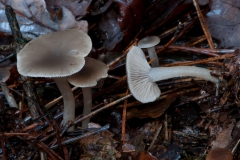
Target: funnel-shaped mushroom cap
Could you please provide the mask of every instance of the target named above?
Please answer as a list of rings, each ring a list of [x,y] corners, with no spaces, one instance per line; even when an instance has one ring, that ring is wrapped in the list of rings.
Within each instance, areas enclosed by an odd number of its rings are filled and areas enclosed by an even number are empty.
[[[8,69],[6,68],[0,68],[0,82],[6,82],[10,76],[10,73]]]
[[[148,48],[152,47],[156,45],[160,42],[160,38],[156,36],[150,36],[146,37],[142,39],[138,42],[138,47],[143,48]]]
[[[68,77],[68,81],[73,85],[79,87],[91,87],[96,85],[98,80],[102,78],[104,78],[108,76],[108,72],[107,74],[109,68],[107,65],[100,61],[96,60],[92,58],[86,57],[85,60],[86,61],[84,67],[78,72]]]
[[[70,29],[70,30],[58,32],[54,32],[50,34],[43,35],[31,41],[21,50],[17,56],[17,66],[19,73],[25,76],[38,77],[61,77],[71,75],[79,71],[84,66],[85,62],[84,57],[88,55],[92,47],[92,43],[90,38],[87,34],[82,31],[75,29]]]
[[[143,103],[154,101],[156,98],[160,96],[160,90],[156,83],[152,82],[148,75],[151,68],[146,60],[145,56],[143,52],[139,47],[133,46],[130,50],[127,55],[126,62],[127,77],[129,89],[135,98]]]

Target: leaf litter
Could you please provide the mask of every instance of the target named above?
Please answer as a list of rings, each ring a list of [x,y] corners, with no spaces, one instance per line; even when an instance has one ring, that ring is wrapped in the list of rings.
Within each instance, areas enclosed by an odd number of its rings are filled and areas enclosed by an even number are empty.
[[[0,47],[1,53],[0,62],[1,66],[12,67],[10,79],[6,82],[12,96],[19,102],[19,109],[9,108],[3,94],[0,94],[0,102],[1,150],[0,155],[2,159],[38,159],[43,156],[52,159],[133,159],[148,160],[163,159],[174,160],[204,159],[210,148],[226,148],[234,153],[234,159],[239,159],[239,86],[239,68],[238,45],[238,1],[233,0],[229,1],[218,0],[214,1],[199,1],[200,9],[206,20],[207,26],[199,24],[197,13],[192,1],[154,1],[132,0],[123,1],[119,0],[75,0],[71,1],[59,0],[40,1],[30,0],[2,0],[0,4]],[[61,126],[62,106],[61,98],[53,104],[53,109],[43,110],[39,119],[35,121],[31,119],[28,107],[25,103],[22,85],[25,79],[20,79],[15,67],[16,59],[10,56],[13,49],[3,50],[3,47],[14,42],[8,22],[5,16],[5,5],[11,5],[15,12],[22,33],[25,38],[33,39],[40,35],[71,28],[78,28],[89,34],[93,42],[93,47],[90,56],[96,58],[107,60],[110,67],[109,76],[102,87],[93,89],[93,98],[94,110],[109,105],[116,105],[94,115],[91,121],[99,124],[90,124],[96,128],[82,129],[76,122],[76,130],[71,133],[66,133],[64,126]],[[217,89],[213,84],[194,78],[186,78],[174,79],[158,82],[163,94],[155,103],[142,104],[130,97],[127,103],[127,120],[125,126],[126,142],[122,142],[121,136],[122,110],[123,106],[119,100],[125,96],[127,87],[124,56],[132,45],[142,38],[149,35],[157,35],[162,38],[160,44],[156,47],[159,52],[158,56],[162,66],[195,65],[212,69],[212,74],[223,80],[222,84]],[[53,81],[42,78],[30,78],[39,94],[40,102],[44,105],[60,96]],[[76,100],[76,113],[79,118],[82,112],[83,102],[81,89],[76,89],[74,93]],[[203,29],[209,29],[216,49],[209,49],[208,39],[204,34]],[[48,121],[49,116],[53,117],[53,122]],[[110,124],[110,128],[105,128],[105,124]],[[216,88],[219,92],[216,97]]]

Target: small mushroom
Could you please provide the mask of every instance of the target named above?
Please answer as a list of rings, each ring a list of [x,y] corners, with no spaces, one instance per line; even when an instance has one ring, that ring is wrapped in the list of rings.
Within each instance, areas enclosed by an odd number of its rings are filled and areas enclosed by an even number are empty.
[[[8,69],[6,68],[0,68],[0,83],[2,90],[9,105],[9,107],[14,108],[18,108],[18,106],[15,100],[12,96],[12,95],[9,94],[9,90],[5,82],[7,81],[10,76],[10,73]]]
[[[160,42],[160,38],[156,36],[149,36],[147,37],[146,37],[142,39],[138,42],[138,47],[143,48],[147,48],[148,53],[150,58],[150,60],[154,60],[151,65],[153,67],[159,67],[159,62],[158,57],[157,55],[154,47]]]
[[[97,81],[108,76],[107,71],[108,73],[108,66],[102,62],[99,61],[92,58],[86,57],[85,58],[85,66],[78,72],[68,77],[68,82],[77,87],[82,87],[84,101],[84,105],[83,116],[85,116],[91,113],[92,105],[92,98],[91,87],[95,86],[97,85]],[[87,128],[88,124],[90,121],[90,119],[87,119],[82,122],[82,126],[83,128]]]
[[[90,38],[87,34],[82,31],[75,29],[71,29],[66,31],[54,32],[50,34],[43,35],[31,41],[27,44],[24,47],[17,55],[17,66],[19,73],[25,76],[36,77],[44,77],[53,78],[57,85],[63,97],[64,105],[63,123],[66,124],[68,120],[75,120],[75,102],[74,97],[66,77],[75,73],[82,69],[85,63],[84,57],[88,55],[92,47],[92,43]],[[73,130],[72,127],[69,131]]]
[[[148,63],[143,52],[140,47],[133,46],[127,54],[126,63],[127,79],[129,88],[134,97],[138,100],[143,103],[151,102],[155,100],[158,96],[159,97],[161,92],[158,86],[155,82],[158,81],[176,77],[179,77],[190,76],[204,79],[218,84],[220,80],[214,77],[210,74],[211,71],[207,69],[193,66],[188,66],[166,67],[157,67],[151,68]]]
[[[210,151],[207,155],[206,160],[233,160],[233,155],[228,149],[224,148],[213,148],[215,149],[211,149]]]

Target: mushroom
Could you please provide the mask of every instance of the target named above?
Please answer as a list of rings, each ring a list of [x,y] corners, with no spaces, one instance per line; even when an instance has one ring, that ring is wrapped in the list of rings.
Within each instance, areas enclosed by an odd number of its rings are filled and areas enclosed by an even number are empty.
[[[75,29],[71,29],[65,31],[55,32],[45,35],[43,35],[31,41],[27,44],[24,47],[17,55],[17,66],[19,73],[25,76],[38,77],[44,77],[53,78],[57,85],[63,97],[64,105],[63,124],[65,125],[68,120],[74,120],[75,116],[75,102],[73,94],[66,78],[66,77],[75,73],[82,69],[85,63],[84,57],[88,55],[92,47],[92,43],[90,38],[87,34],[82,31]],[[69,131],[73,130],[72,127]]]
[[[233,159],[233,155],[228,149],[224,148],[214,148],[210,150],[210,151],[207,155],[206,160],[231,160]]]
[[[154,46],[155,46],[160,42],[160,38],[156,36],[150,36],[146,37],[142,39],[138,42],[138,47],[143,48],[147,48],[148,53],[150,58],[150,60],[154,60],[151,65],[153,67],[159,67],[159,62]]]
[[[0,84],[3,92],[8,103],[11,108],[18,108],[18,106],[15,100],[12,96],[12,95],[9,94],[9,90],[5,82],[7,81],[10,76],[10,72],[9,71],[7,68],[0,68]]]
[[[68,81],[73,85],[78,87],[82,87],[84,101],[84,105],[83,116],[85,116],[91,113],[92,105],[92,98],[91,87],[97,85],[97,81],[102,78],[104,78],[108,76],[107,71],[108,73],[108,66],[102,62],[99,61],[92,58],[86,57],[85,58],[85,62],[86,60],[85,66],[78,72],[68,77]],[[90,119],[87,119],[82,122],[82,126],[83,128],[87,128],[88,124],[90,121]]]
[[[139,47],[133,46],[127,54],[126,63],[127,79],[129,88],[134,97],[138,100],[143,103],[151,102],[155,100],[158,96],[159,97],[161,92],[158,86],[155,82],[158,81],[176,77],[179,77],[190,76],[204,79],[218,84],[220,80],[210,75],[210,70],[198,67],[192,66],[188,66],[166,67],[157,67],[151,68],[148,63],[143,52]]]

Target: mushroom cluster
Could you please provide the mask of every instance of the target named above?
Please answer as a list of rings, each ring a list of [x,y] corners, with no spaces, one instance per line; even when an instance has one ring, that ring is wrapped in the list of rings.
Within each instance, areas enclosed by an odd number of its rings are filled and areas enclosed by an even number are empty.
[[[88,55],[92,47],[92,43],[90,37],[85,33],[77,29],[68,29],[70,30],[50,33],[52,34],[43,35],[31,41],[27,44],[24,47],[17,55],[17,66],[19,73],[25,76],[36,77],[42,77],[53,78],[59,89],[63,97],[64,105],[63,124],[66,124],[69,120],[73,121],[75,118],[75,102],[73,94],[69,85],[68,81],[74,85],[84,87],[88,87],[96,85],[96,81],[107,76],[107,72],[108,68],[105,64],[94,59],[85,57]],[[99,67],[99,62],[103,66]],[[74,129],[71,127],[70,131]]]
[[[141,48],[134,46],[129,50],[129,51],[127,55],[126,62],[127,79],[129,88],[134,97],[139,101],[143,103],[151,102],[155,100],[159,97],[161,92],[158,86],[155,82],[158,81],[167,79],[171,78],[188,76],[200,78],[210,81],[217,84],[219,83],[219,79],[218,79],[210,75],[211,70],[210,70],[203,68],[192,66],[188,66],[166,67],[155,67],[151,68],[147,61],[143,52]]]

